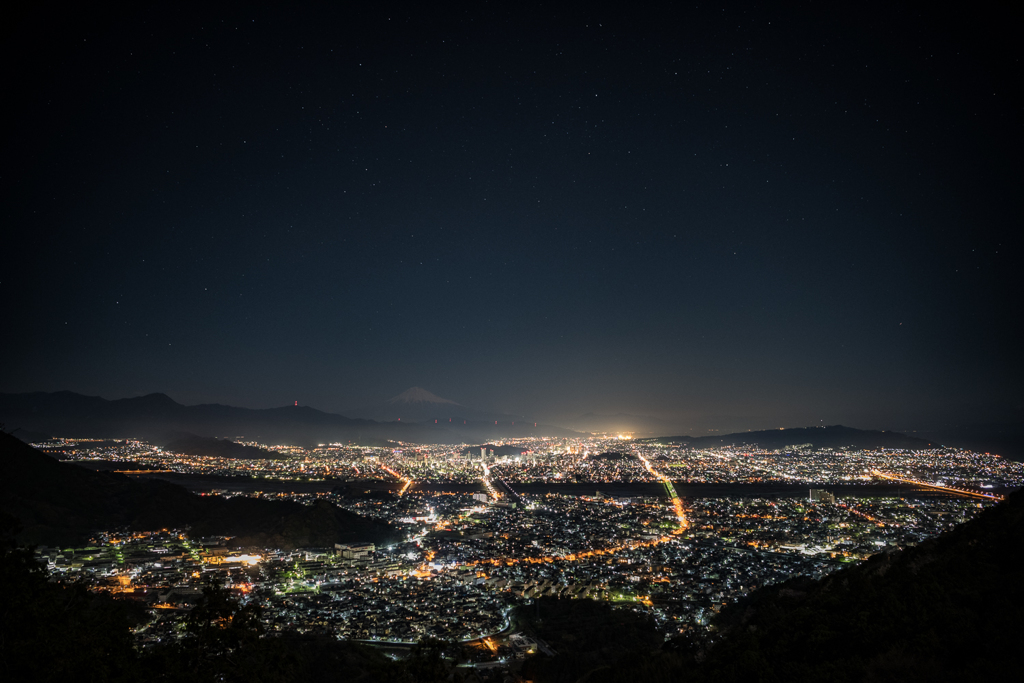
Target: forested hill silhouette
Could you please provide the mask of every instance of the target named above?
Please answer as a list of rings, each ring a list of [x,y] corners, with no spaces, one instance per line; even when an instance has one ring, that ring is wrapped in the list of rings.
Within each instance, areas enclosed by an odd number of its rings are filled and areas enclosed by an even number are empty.
[[[585,620],[575,602],[549,600],[524,612],[525,618],[542,617],[541,622],[526,626],[548,641],[558,654],[527,661],[526,675],[537,683],[570,683],[591,672],[586,679],[594,683],[635,680],[651,683],[748,683],[752,681],[893,681],[908,682],[1010,680],[1019,675],[1019,637],[1024,631],[1024,506],[1024,490],[1016,492],[972,521],[917,546],[878,555],[820,579],[798,578],[754,591],[748,598],[725,607],[712,623],[712,633],[699,637],[681,635],[661,645],[654,625],[641,623],[633,612],[613,609],[603,604],[587,605]],[[656,589],[650,599],[659,601]]]
[[[193,535],[230,535],[240,545],[258,544],[287,548],[332,545],[337,542],[385,542],[397,537],[389,525],[359,516],[322,501],[310,506],[288,501],[271,501],[239,497],[196,496],[180,486],[159,480],[134,480],[118,473],[90,470],[68,463],[62,463],[32,448],[9,434],[0,433],[0,509],[20,521],[23,529],[20,537],[23,542],[50,544],[73,544],[86,540],[94,531],[119,527],[150,529],[191,527]]]
[[[866,562],[815,581],[800,578],[757,592],[746,602],[726,608],[715,624],[725,637],[708,651],[707,667],[726,674],[725,680],[748,680],[771,670],[778,680],[967,680],[1008,678],[1017,669],[1019,636],[1024,630],[1024,547],[1024,491],[1019,491],[974,520],[939,537],[900,552],[878,554]]]
[[[279,459],[285,457],[272,450],[242,444],[226,439],[219,439],[215,437],[204,437],[193,435],[182,435],[166,445],[165,449],[171,452],[197,456],[245,459]]]
[[[839,425],[820,427],[794,428],[743,432],[724,435],[700,436],[667,436],[639,440],[644,442],[663,444],[676,444],[693,448],[711,448],[723,446],[756,446],[767,449],[778,449],[809,444],[816,448],[876,448],[921,449],[934,448],[938,446],[936,442],[907,435],[899,432],[856,429]]]

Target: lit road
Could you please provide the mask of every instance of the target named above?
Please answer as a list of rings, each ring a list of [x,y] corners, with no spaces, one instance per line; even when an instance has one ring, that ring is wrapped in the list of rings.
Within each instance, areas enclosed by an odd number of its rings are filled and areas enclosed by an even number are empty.
[[[414,480],[401,474],[385,465],[381,464],[380,467],[393,476],[404,483],[404,484],[398,495],[400,498],[414,484]]]
[[[887,480],[896,481],[960,495],[980,498],[993,501],[1002,501],[1005,497],[998,494],[991,494],[965,489],[916,480],[904,478],[884,473],[878,470],[872,470],[872,474]]]
[[[483,474],[481,479],[490,497],[496,502],[500,500],[501,496],[492,483],[490,470],[486,463],[481,463]]]
[[[614,554],[620,551],[651,547],[672,540],[673,536],[682,533],[688,526],[681,500],[678,496],[670,479],[656,471],[644,457],[637,454],[646,469],[666,486],[679,526],[671,535],[664,535],[652,540],[638,541],[631,541],[618,546],[602,549],[596,549],[559,556],[539,557],[497,557],[477,561],[478,566],[487,565],[540,564],[556,561],[578,561],[601,556]],[[490,492],[489,471],[485,467],[485,482]]]
[[[636,457],[640,460],[646,470],[653,476],[661,481],[666,487],[676,516],[680,526],[672,533],[679,534],[688,526],[681,500],[678,496],[675,490],[671,479],[655,470],[647,459],[638,453],[635,453]]]

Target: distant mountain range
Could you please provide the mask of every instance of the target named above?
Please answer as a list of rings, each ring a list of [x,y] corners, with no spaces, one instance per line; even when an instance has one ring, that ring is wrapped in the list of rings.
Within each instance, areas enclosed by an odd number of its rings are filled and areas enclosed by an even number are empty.
[[[693,448],[710,448],[728,446],[755,446],[771,450],[808,445],[817,448],[882,448],[921,449],[934,448],[941,444],[924,439],[908,436],[899,432],[856,429],[839,425],[832,426],[754,431],[701,437],[681,436],[659,437],[641,440],[646,442],[669,445],[673,444]]]
[[[472,411],[420,389],[413,389],[388,402],[393,406],[408,407],[411,417],[389,422],[347,417],[304,406],[289,406],[266,409],[252,409],[213,404],[185,406],[162,394],[114,400],[68,392],[0,394],[0,420],[8,430],[24,430],[37,439],[40,435],[87,438],[138,438],[162,445],[186,435],[235,438],[239,437],[268,444],[312,445],[337,442],[371,446],[396,442],[433,443],[472,443],[512,437],[577,435],[573,430]]]
[[[282,547],[324,547],[339,542],[389,542],[401,537],[389,525],[351,513],[325,501],[309,506],[289,501],[273,501],[239,497],[196,496],[180,486],[157,479],[134,480],[117,473],[91,470],[69,463],[63,463],[25,444],[11,435],[0,432],[0,510],[18,519],[23,529],[20,537],[23,542],[51,544],[73,544],[83,542],[95,531],[123,527],[142,529],[190,527],[194,536],[217,535],[234,536],[238,545],[268,545]]]
[[[68,392],[0,393],[0,423],[23,440],[33,442],[53,436],[89,438],[139,438],[164,446],[177,439],[194,436],[252,440],[271,445],[282,444],[305,446],[336,442],[372,446],[387,445],[396,442],[450,444],[486,443],[508,437],[581,437],[588,433],[629,433],[635,436],[670,433],[671,421],[622,413],[608,417],[589,413],[556,426],[514,416],[471,409],[416,386],[378,406],[364,408],[351,417],[320,411],[307,406],[288,406],[266,409],[252,409],[213,404],[185,406],[162,394],[114,400]],[[1018,460],[1024,459],[1024,425],[1015,423],[959,427],[913,435],[898,432],[861,430],[837,426],[754,431],[705,436],[658,436],[644,440],[662,443],[688,444],[693,447],[753,444],[774,448],[810,443],[820,447],[854,446],[859,447],[923,448],[940,444],[996,453]]]

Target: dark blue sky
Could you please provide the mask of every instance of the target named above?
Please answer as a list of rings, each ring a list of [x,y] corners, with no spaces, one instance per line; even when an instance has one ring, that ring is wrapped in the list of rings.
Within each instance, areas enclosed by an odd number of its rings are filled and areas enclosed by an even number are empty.
[[[68,389],[113,398],[162,391],[185,403],[220,402],[259,408],[298,401],[331,411],[372,403],[417,384],[462,404],[552,419],[591,411],[651,414],[707,426],[754,427],[830,423],[901,429],[1020,417],[1024,403],[1019,347],[1021,171],[1020,57],[1012,48],[1011,17],[979,5],[970,17],[884,9],[778,8],[710,5],[664,14],[635,10],[609,14],[481,4],[466,13],[391,7],[359,14],[340,9],[236,10],[194,15],[176,8],[12,17],[5,41],[14,124],[5,133],[3,214],[7,237],[0,291],[6,315],[1,392]]]

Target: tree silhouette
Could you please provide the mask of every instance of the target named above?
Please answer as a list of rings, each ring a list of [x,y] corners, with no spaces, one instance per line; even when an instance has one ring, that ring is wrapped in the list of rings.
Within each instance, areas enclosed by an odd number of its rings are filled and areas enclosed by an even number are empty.
[[[64,681],[114,681],[130,679],[136,660],[131,629],[141,616],[135,605],[103,595],[93,595],[81,584],[51,583],[44,569],[35,561],[31,548],[17,545],[15,538],[20,528],[18,522],[8,515],[0,513],[0,584],[5,588],[5,598],[0,604],[0,676],[3,680]]]

